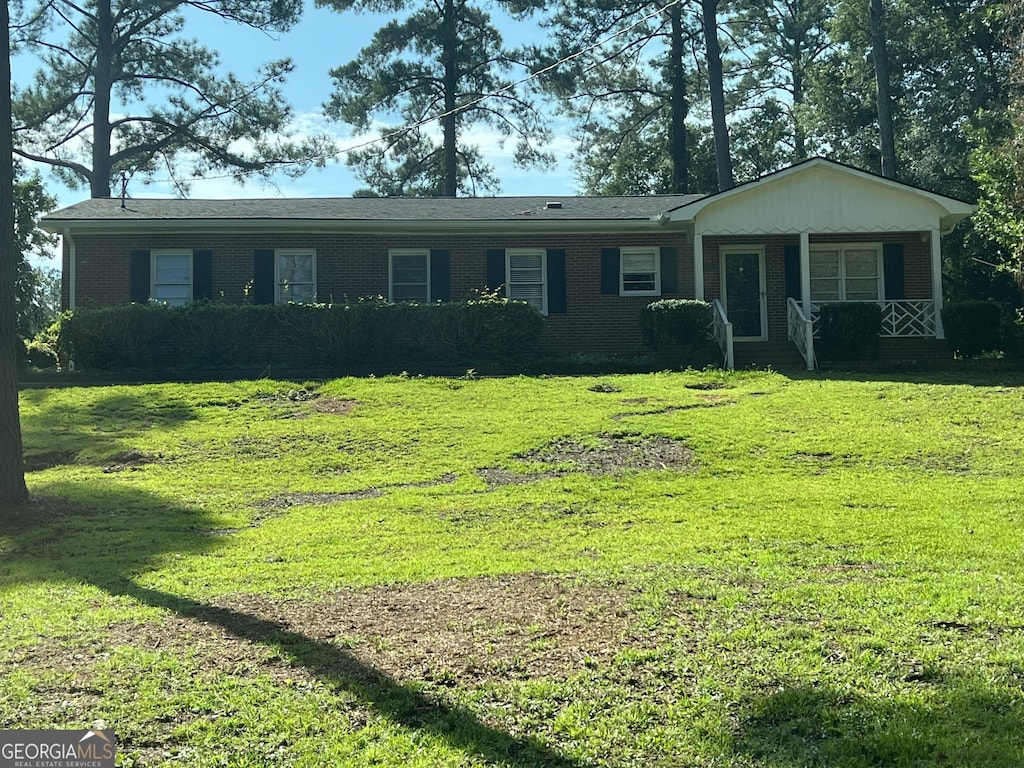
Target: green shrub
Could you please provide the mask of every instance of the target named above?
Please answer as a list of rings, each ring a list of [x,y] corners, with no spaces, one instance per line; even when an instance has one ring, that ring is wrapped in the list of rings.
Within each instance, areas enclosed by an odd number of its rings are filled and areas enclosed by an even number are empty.
[[[881,330],[881,306],[873,302],[845,302],[820,305],[819,312],[820,353],[821,359],[844,360],[853,360],[862,359],[868,353],[873,357],[877,356],[879,339]]]
[[[1001,306],[995,302],[975,300],[949,302],[942,310],[942,319],[948,346],[958,357],[969,358],[975,357],[986,351],[992,351],[1000,346],[1000,328],[1003,312]]]
[[[673,346],[691,348],[704,345],[707,339],[712,317],[711,305],[703,301],[678,299],[664,299],[653,302],[640,311],[640,328],[644,344],[657,351]]]
[[[196,302],[177,308],[154,304],[78,309],[61,319],[58,348],[63,358],[72,359],[79,370],[218,370],[275,367],[323,367],[332,368],[419,363],[472,363],[536,353],[544,319],[528,304],[483,298],[474,301],[420,305],[367,301],[350,304],[298,305],[237,305],[218,302]]]

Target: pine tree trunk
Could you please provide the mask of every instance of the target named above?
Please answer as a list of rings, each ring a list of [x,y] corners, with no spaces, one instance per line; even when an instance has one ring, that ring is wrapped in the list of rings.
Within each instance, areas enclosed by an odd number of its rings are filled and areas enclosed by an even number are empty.
[[[97,40],[94,88],[92,167],[92,175],[90,179],[90,197],[95,198],[111,198],[111,129],[110,120],[111,96],[113,85],[114,32],[111,7],[111,0],[100,0],[97,4]]]
[[[456,60],[457,49],[460,44],[456,31],[455,9],[453,0],[445,0],[443,9],[442,28],[442,45],[444,104],[445,113],[441,120],[443,135],[443,195],[456,198],[458,189],[457,141],[457,117],[455,113],[457,102],[458,74]]]
[[[717,25],[717,8],[719,0],[702,0],[702,10],[712,116],[712,123],[716,154],[716,161],[719,191],[723,191],[733,187],[734,183],[729,136],[725,108],[723,63]]]
[[[14,223],[14,195],[13,180],[9,12],[7,3],[1,3],[0,20],[4,28],[0,68],[0,510],[15,507],[29,497],[24,479],[17,381],[16,327],[15,296],[16,246]]]
[[[689,149],[687,144],[686,123],[689,107],[684,66],[683,67],[684,53],[681,5],[677,3],[669,9],[671,28],[670,65],[671,113],[670,143],[673,175],[672,193],[685,193],[689,191]]]
[[[871,0],[870,19],[872,46],[877,92],[877,106],[881,159],[881,172],[883,177],[897,179],[897,173],[890,73],[883,0]]]

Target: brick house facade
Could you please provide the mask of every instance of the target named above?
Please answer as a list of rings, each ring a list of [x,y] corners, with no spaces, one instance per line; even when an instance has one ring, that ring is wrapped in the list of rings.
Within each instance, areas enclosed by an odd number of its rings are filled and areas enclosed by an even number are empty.
[[[771,364],[815,363],[801,339],[812,330],[817,304],[837,300],[878,300],[886,320],[881,351],[892,358],[942,355],[940,235],[972,212],[969,205],[818,158],[711,197],[691,195],[589,198],[566,197],[439,199],[238,200],[226,201],[152,200],[91,200],[48,214],[42,226],[64,238],[64,306],[69,307],[108,305],[163,297],[172,303],[199,298],[255,303],[295,299],[337,303],[375,296],[433,301],[466,299],[482,289],[496,289],[535,304],[546,316],[543,342],[550,353],[643,353],[638,322],[640,309],[658,298],[699,298],[716,305],[716,330],[725,360]]]

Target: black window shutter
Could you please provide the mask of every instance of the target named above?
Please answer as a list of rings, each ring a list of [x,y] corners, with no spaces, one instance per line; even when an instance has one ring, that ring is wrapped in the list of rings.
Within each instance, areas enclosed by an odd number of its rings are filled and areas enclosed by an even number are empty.
[[[567,312],[566,256],[565,249],[547,249],[547,263],[548,299],[547,306],[548,314],[563,314]]]
[[[487,289],[496,290],[506,284],[506,278],[505,253],[504,249],[489,249],[487,252]]]
[[[802,301],[802,286],[800,264],[800,248],[799,244],[786,244],[784,247],[784,270],[786,297],[794,299],[798,301]]]
[[[601,294],[618,295],[620,292],[620,249],[616,248],[605,248],[601,250]]]
[[[661,294],[676,294],[678,291],[678,272],[677,259],[678,249],[674,247],[662,247],[660,250]]]
[[[253,304],[273,304],[275,299],[274,271],[274,251],[269,249],[263,249],[254,251],[252,298]]]
[[[885,287],[885,299],[905,299],[904,247],[902,243],[886,243],[883,247],[883,264]]]
[[[430,301],[439,301],[446,302],[451,300],[450,277],[450,256],[448,250],[432,249],[430,253],[430,282],[431,290]]]
[[[208,300],[213,298],[212,250],[194,250],[193,255],[193,282],[192,295],[194,300]]]
[[[151,278],[151,263],[149,250],[132,250],[129,255],[129,298],[132,303],[146,303],[150,300]]]

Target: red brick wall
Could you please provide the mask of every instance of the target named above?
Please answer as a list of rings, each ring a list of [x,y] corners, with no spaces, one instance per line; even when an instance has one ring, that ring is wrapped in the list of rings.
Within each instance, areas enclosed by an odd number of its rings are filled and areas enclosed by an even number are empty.
[[[648,245],[677,247],[678,291],[671,296],[690,298],[694,295],[692,248],[681,232],[658,234],[619,234],[516,237],[506,236],[427,236],[279,234],[255,235],[197,235],[179,234],[76,237],[77,306],[93,306],[129,302],[129,254],[132,250],[172,248],[213,250],[213,293],[229,302],[243,302],[245,286],[251,281],[255,249],[286,248],[315,248],[317,255],[317,289],[319,301],[348,302],[365,296],[388,295],[388,250],[394,248],[436,248],[450,251],[451,297],[456,300],[468,298],[473,291],[486,287],[487,249],[531,247],[566,250],[567,314],[548,316],[543,341],[551,353],[643,353],[638,324],[639,309],[658,297],[624,297],[600,294],[600,252],[602,248]]]
[[[644,352],[637,319],[641,308],[657,297],[622,297],[600,293],[600,249],[641,245],[677,247],[678,291],[672,296],[686,298],[694,297],[693,244],[679,231],[660,234],[619,234],[516,237],[508,236],[427,236],[296,234],[236,235],[213,234],[203,235],[173,234],[76,237],[77,306],[125,303],[129,300],[128,254],[133,250],[166,248],[211,249],[213,253],[213,294],[229,302],[243,302],[245,288],[252,278],[253,251],[264,248],[315,248],[317,253],[318,298],[322,301],[342,302],[388,293],[388,250],[394,248],[442,248],[450,251],[451,298],[462,300],[486,285],[486,250],[513,247],[559,248],[566,251],[568,313],[548,316],[543,341],[548,351],[557,354],[585,353],[640,354]],[[784,261],[784,245],[799,243],[796,236],[706,237],[704,241],[705,298],[709,301],[720,296],[720,248],[727,245],[764,246],[768,303],[768,342],[787,343]],[[811,242],[903,242],[905,259],[905,289],[907,298],[931,297],[930,245],[926,236],[915,234],[812,236]],[[65,275],[69,263],[65,245]]]

